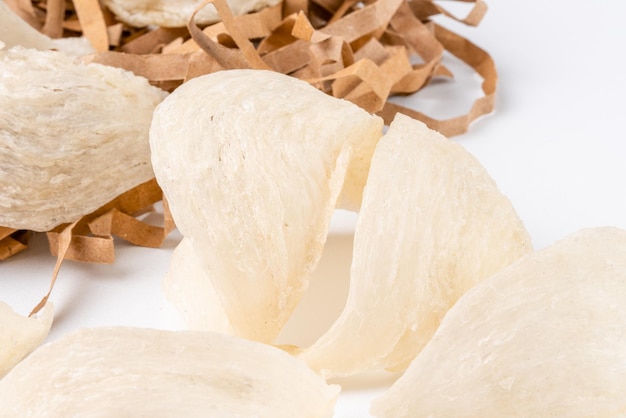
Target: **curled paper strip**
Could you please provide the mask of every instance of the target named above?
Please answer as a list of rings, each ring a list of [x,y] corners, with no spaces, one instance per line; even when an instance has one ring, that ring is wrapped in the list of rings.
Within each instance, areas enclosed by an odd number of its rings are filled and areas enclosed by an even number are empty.
[[[109,35],[107,30],[107,26],[102,9],[98,0],[74,0],[73,2],[84,36],[89,39],[93,47],[98,51],[104,51],[108,50],[109,42]]]
[[[487,53],[464,38],[428,20],[432,14],[451,15],[437,5],[426,18],[418,17],[422,10],[416,4],[428,2],[393,0],[380,0],[363,5],[348,1],[332,5],[325,5],[331,14],[325,26],[313,23],[322,20],[323,16],[301,10],[296,14],[286,16],[278,30],[259,42],[256,50],[228,9],[224,0],[209,0],[217,9],[223,20],[224,33],[216,34],[212,29],[201,31],[190,19],[189,30],[194,41],[225,68],[267,68],[307,80],[328,94],[350,100],[371,113],[379,113],[388,123],[398,111],[421,120],[446,135],[455,135],[465,132],[473,120],[492,111],[497,78],[495,64]],[[484,96],[476,100],[467,115],[444,120],[438,120],[410,109],[388,102],[389,95],[415,93],[428,84],[433,77],[450,73],[442,67],[442,54],[446,50],[469,65],[484,79],[483,88]],[[484,2],[475,2],[474,7],[466,19],[456,19],[469,24],[478,24],[486,10]],[[230,47],[220,39],[234,42],[238,49]],[[422,64],[410,64],[416,57],[422,60]]]
[[[186,28],[129,29],[135,32],[109,51],[104,51],[85,57],[87,61],[123,67],[147,78],[164,89],[172,90],[192,78],[222,69],[248,68],[272,70],[306,80],[328,94],[352,101],[371,113],[377,113],[389,122],[398,111],[420,120],[447,136],[457,135],[466,131],[473,120],[493,111],[497,80],[495,64],[489,54],[465,38],[433,22],[431,17],[441,15],[469,25],[478,25],[486,11],[485,2],[478,0],[462,2],[473,4],[466,17],[457,17],[431,0],[377,0],[364,4],[353,1],[309,0],[286,0],[280,4],[241,16],[234,16],[225,0],[208,0],[194,12]],[[468,65],[484,80],[482,87],[484,95],[476,100],[466,114],[443,120],[436,119],[428,115],[393,103],[388,100],[391,96],[417,93],[435,78],[453,76],[443,63],[445,50]],[[222,21],[202,28],[193,18],[205,7],[215,7]]]
[[[61,265],[70,246],[72,238],[72,232],[77,223],[75,222],[64,228],[60,235],[59,234],[57,249],[57,260],[55,265],[47,294],[42,299],[32,310],[29,316],[32,316],[38,313],[47,303],[56,282]]]
[[[0,260],[4,260],[22,251],[27,248],[28,232],[0,226]]]
[[[155,248],[160,246],[166,237],[175,227],[166,203],[164,202],[163,226],[151,225],[136,218],[150,210],[155,203],[162,200],[162,192],[154,179],[130,190],[94,212],[81,218],[72,228],[71,240],[65,250],[62,237],[69,225],[62,225],[47,233],[51,254],[71,260],[104,263],[110,263],[114,261],[113,235],[136,245]]]

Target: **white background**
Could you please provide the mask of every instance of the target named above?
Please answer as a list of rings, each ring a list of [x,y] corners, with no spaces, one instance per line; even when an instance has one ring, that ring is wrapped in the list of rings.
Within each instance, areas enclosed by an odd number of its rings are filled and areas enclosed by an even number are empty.
[[[613,0],[598,0],[594,2],[555,0],[543,2],[490,0],[487,16],[478,28],[468,28],[444,18],[439,23],[466,36],[491,54],[497,65],[499,78],[496,113],[473,123],[469,133],[455,138],[482,162],[511,201],[529,230],[536,248],[541,248],[581,228],[608,225],[626,228],[626,137],[624,133],[626,86],[626,63],[623,44],[626,39],[626,3]],[[119,244],[114,265],[92,265],[69,262],[64,264],[52,298],[58,311],[49,340],[82,326],[126,325],[176,329],[182,326],[176,314],[161,295],[160,282],[167,268],[170,254],[180,237],[174,232],[161,249],[145,249]],[[46,292],[54,261],[47,251],[44,236],[36,236],[28,251],[0,264],[0,299],[26,315]],[[479,80],[467,70],[450,63],[451,68],[459,70],[456,80],[431,88],[408,100],[411,105],[436,116],[454,116],[464,112],[479,92]],[[338,402],[336,417],[368,417],[369,400],[391,381],[388,376],[344,380],[345,389]],[[346,289],[344,282],[325,296],[324,320],[327,324],[340,308]],[[349,241],[340,237],[331,239],[335,254],[347,257],[334,271],[337,276],[345,275],[349,258]],[[335,220],[334,230],[349,230],[355,217],[341,213]]]

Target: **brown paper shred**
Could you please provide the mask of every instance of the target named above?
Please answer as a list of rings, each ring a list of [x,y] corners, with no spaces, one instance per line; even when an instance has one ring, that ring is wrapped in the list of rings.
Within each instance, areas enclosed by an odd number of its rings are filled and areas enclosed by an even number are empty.
[[[147,247],[157,248],[162,244],[164,236],[164,228],[145,223],[135,218],[116,209],[112,209],[111,211],[105,214],[90,223],[90,230],[94,233],[98,230],[103,229],[103,232],[110,231],[111,234],[119,237],[130,243]]]
[[[72,239],[72,231],[76,223],[69,224],[59,233],[57,244],[57,260],[53,272],[52,277],[47,294],[42,299],[33,309],[29,315],[32,316],[36,314],[41,310],[48,300],[54,287],[61,266],[68,250]]]
[[[437,11],[445,16],[467,25],[473,26],[477,26],[482,20],[487,11],[487,7],[486,3],[482,0],[461,0],[469,3],[474,1],[474,5],[468,14],[465,18],[459,18],[450,13],[444,8],[435,3],[432,3],[435,7]]]
[[[64,20],[63,25],[64,30],[72,32],[80,33],[82,31],[80,23],[76,17],[71,17],[73,18],[66,19]]]
[[[417,18],[423,21],[427,20],[432,16],[440,14],[457,21],[472,26],[477,26],[481,21],[487,10],[487,4],[482,0],[456,0],[465,3],[475,3],[465,18],[460,18],[449,12],[438,3],[436,3],[430,0],[412,0],[409,3],[413,12]]]
[[[393,93],[409,94],[418,91],[430,81],[432,75],[434,75],[436,71],[433,69],[437,67],[438,62],[434,61],[431,61],[423,65],[413,65],[410,70],[406,71],[400,79],[393,85],[392,90]]]
[[[114,262],[114,241],[112,236],[102,236],[72,235],[70,245],[67,250],[63,255],[65,259],[84,262],[103,264],[110,264]],[[50,253],[54,256],[58,257],[59,253],[59,231],[49,231],[47,235]]]
[[[388,123],[392,120],[394,115],[399,112],[423,121],[432,128],[437,130],[448,136],[458,135],[466,132],[470,123],[476,119],[493,111],[495,99],[497,76],[494,62],[488,53],[466,39],[442,27],[437,25],[436,30],[437,39],[441,41],[447,50],[473,68],[483,79],[482,88],[484,95],[475,101],[467,114],[445,120],[436,120],[420,112],[388,102],[379,114]]]
[[[311,23],[304,13],[301,11],[296,14],[296,18],[293,20],[293,24],[289,33],[295,38],[303,40],[308,41],[318,42],[328,38],[331,35],[324,35],[316,31]],[[316,34],[321,37],[317,39],[312,39]]]
[[[264,55],[277,50],[290,44],[298,40],[293,34],[293,29],[300,12],[289,15],[287,15],[280,24],[276,27],[272,33],[260,41],[257,50],[259,54]]]
[[[448,31],[439,30],[440,34],[436,34],[435,25],[428,19],[422,21],[416,16],[410,3],[405,0],[377,0],[346,13],[351,7],[349,1],[342,3],[323,2],[323,7],[341,17],[318,29],[304,13],[288,16],[272,35],[259,43],[260,56],[272,69],[301,78],[305,78],[327,93],[350,100],[372,112],[380,111],[388,122],[398,110],[411,115],[448,135],[455,135],[466,131],[469,124],[479,116],[492,111],[493,98],[489,88],[485,89],[485,98],[478,100],[466,116],[439,121],[421,113],[388,103],[389,94],[410,94],[418,91],[430,82],[433,76],[442,75],[450,77],[450,72],[441,62],[445,48],[467,62],[486,80],[485,86],[495,85],[497,77],[491,58],[481,61],[492,69],[486,72],[471,63],[473,57],[483,57],[484,52],[463,38]],[[373,38],[379,41],[391,40],[390,46],[403,46],[409,53],[381,54],[379,48],[373,60],[364,54],[358,58],[367,60],[368,64],[354,65],[354,57],[360,49],[370,43]],[[474,6],[466,19],[457,19],[466,23],[477,23],[486,10],[483,2],[473,2]],[[254,66],[244,57],[246,64],[231,63],[230,68],[244,68]],[[449,14],[435,4],[429,11],[429,15],[440,13]],[[214,49],[202,48],[218,60],[225,61]],[[411,65],[411,54],[416,54],[424,62]],[[337,53],[337,45],[341,45],[341,60]],[[378,69],[374,69],[369,63],[377,63]],[[362,72],[367,68],[367,78]],[[382,98],[380,92],[387,92]]]
[[[110,46],[118,46],[120,45],[123,33],[123,26],[120,22],[116,24],[110,25],[106,27],[107,33],[108,38]]]
[[[313,63],[314,62],[310,47],[305,41],[298,40],[295,42],[291,43],[263,56],[263,60],[275,71],[286,74],[291,74]],[[312,75],[311,78],[316,76]]]
[[[309,11],[309,0],[283,0],[282,4],[282,8],[283,16],[288,16],[299,13],[301,11],[308,15]]]
[[[375,63],[368,59],[363,59],[350,66],[332,75],[321,80],[333,79],[333,95],[353,102],[371,113],[381,110],[391,87],[391,81],[387,75]]]
[[[212,57],[202,51],[198,51],[189,55],[189,58],[186,75],[183,81],[185,82],[193,78],[206,74],[218,71],[223,69]]]
[[[5,260],[14,255],[26,249],[27,247],[27,242],[30,234],[28,231],[18,230],[0,226],[0,261]]]
[[[154,54],[160,52],[163,47],[178,39],[182,40],[182,38],[188,36],[188,32],[186,28],[157,28],[133,39],[125,44],[120,48],[122,52],[133,54]]]
[[[400,6],[395,14],[390,21],[391,28],[398,33],[403,34],[403,38],[408,46],[426,62],[440,60],[444,49],[442,44],[438,42],[435,36],[427,26],[414,16],[407,2],[403,2]]]
[[[427,81],[430,75],[430,65],[436,65],[434,61],[429,65],[420,67],[411,65],[409,55],[404,48],[391,46],[386,48],[388,52],[388,57],[383,61],[379,65],[383,73],[387,75],[392,84],[388,95],[400,93],[411,93],[419,90]]]
[[[225,0],[210,0],[216,8],[222,20],[222,22],[228,31],[229,34],[242,52],[245,59],[252,69],[259,69],[272,70],[261,58],[250,40],[244,35],[242,31],[236,23],[235,19],[228,5]]]
[[[340,8],[343,1],[341,0],[313,0],[315,1],[311,1],[312,5],[316,5],[333,14]]]
[[[225,68],[246,68],[272,70],[261,58],[253,45],[250,41],[242,32],[237,25],[233,15],[225,0],[208,0],[201,5],[194,13],[191,18],[188,25],[192,36],[205,51],[212,55],[220,65]],[[209,4],[213,4],[217,10],[222,20],[223,24],[240,50],[234,51],[229,48],[223,47],[215,42],[199,29],[195,22],[195,16],[199,10]],[[231,65],[238,65],[235,67],[231,67]]]
[[[233,24],[244,38],[251,40],[264,38],[270,35],[277,26],[280,25],[282,19],[281,4],[265,8],[257,12],[238,16],[233,16]],[[203,33],[212,39],[216,39],[220,35],[229,33],[224,22],[219,22],[203,29]]]
[[[109,42],[108,33],[103,11],[98,0],[74,0],[74,6],[84,35],[91,43],[94,48],[98,51],[105,51],[109,49]]]
[[[379,0],[368,5],[349,14],[321,29],[322,33],[341,37],[349,43],[351,43],[364,36],[372,33],[379,29],[386,27],[389,21],[398,9],[404,0]]]
[[[329,25],[335,22],[341,18],[346,14],[347,14],[349,10],[357,4],[361,0],[345,0],[340,6],[334,13],[331,18],[328,22]]]
[[[192,37],[199,47],[213,57],[217,61],[219,65],[225,69],[250,68],[244,57],[241,51],[223,46],[203,33],[202,31],[195,22],[195,15],[204,7],[213,1],[209,0],[196,9],[192,15],[187,26]]]
[[[439,64],[434,70],[433,72],[433,76],[449,78],[454,78],[454,74],[444,65],[443,64]]]
[[[106,51],[84,57],[83,62],[94,62],[102,64],[122,68],[131,71],[135,74],[146,78],[152,81],[185,80],[193,53],[179,54],[129,54],[122,52]]]
[[[60,38],[63,34],[63,23],[65,16],[66,3],[65,0],[47,0],[46,7],[47,11],[44,24],[41,30],[41,32],[52,38]]]
[[[9,236],[17,231],[16,229],[0,226],[0,240],[1,240]]]
[[[389,56],[389,46],[383,45],[378,39],[372,38],[362,45],[360,49],[355,52],[354,55],[355,60],[367,58],[379,65],[386,60]]]
[[[175,226],[168,208],[167,203],[163,205],[163,226],[152,225],[135,218],[149,211],[156,202],[162,201],[163,195],[154,178],[126,192],[107,204],[90,214],[85,216],[75,223],[72,229],[72,234],[69,246],[64,251],[64,257],[71,260],[98,263],[112,263],[114,259],[114,235],[136,245],[155,248],[160,246]],[[61,240],[61,235],[66,229],[66,225],[62,225],[47,233],[51,253],[58,256]]]

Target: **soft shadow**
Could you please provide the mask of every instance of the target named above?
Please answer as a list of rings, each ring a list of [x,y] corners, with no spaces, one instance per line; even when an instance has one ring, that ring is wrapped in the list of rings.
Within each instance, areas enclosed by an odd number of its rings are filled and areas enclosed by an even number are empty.
[[[341,386],[343,391],[359,391],[372,389],[387,388],[390,386],[401,376],[402,372],[395,372],[378,371],[374,372],[361,373],[350,377],[336,378],[329,380],[329,384],[337,384]]]
[[[293,345],[301,347],[307,347],[311,345],[324,333],[328,330],[341,313],[345,305],[349,289],[350,271],[354,238],[352,234],[331,234],[328,238],[325,248],[317,268],[312,276],[310,287],[279,336],[277,340],[277,344]],[[348,377],[331,379],[330,383],[341,385],[343,391],[356,391],[387,388],[402,374],[383,371],[375,371],[363,373]]]
[[[337,318],[343,309],[348,294],[350,270],[352,255],[353,234],[330,234],[318,266],[312,276],[309,288],[288,322],[277,339],[277,344],[286,344],[306,347],[314,343],[332,324]]]

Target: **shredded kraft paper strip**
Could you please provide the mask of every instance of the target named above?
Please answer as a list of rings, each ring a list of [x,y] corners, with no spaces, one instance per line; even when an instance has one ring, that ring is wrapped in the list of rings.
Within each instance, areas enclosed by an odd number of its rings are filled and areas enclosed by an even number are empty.
[[[495,65],[489,54],[465,38],[433,22],[430,18],[440,14],[468,25],[478,25],[487,10],[483,0],[455,0],[471,4],[471,9],[464,18],[456,17],[430,0],[377,0],[368,2],[325,0],[289,0],[253,13],[234,16],[225,0],[209,0],[200,6],[190,18],[187,28],[159,28],[152,30],[138,29],[125,39],[111,40],[111,49],[88,56],[83,60],[124,68],[147,78],[154,84],[170,91],[193,77],[223,69],[248,68],[273,70],[305,80],[327,93],[353,102],[370,112],[379,114],[388,122],[398,111],[421,120],[446,136],[462,134],[475,119],[493,111],[497,80]],[[483,78],[483,96],[477,99],[466,114],[446,120],[438,120],[417,111],[389,102],[389,96],[415,94],[437,77],[454,77],[441,61],[445,50],[464,62]],[[221,19],[218,23],[202,27],[195,24],[195,15],[205,7],[215,7]],[[94,46],[101,40],[99,36],[93,39]]]
[[[463,17],[457,17],[431,0],[287,0],[245,15],[234,15],[225,0],[209,0],[199,5],[185,27],[132,27],[122,22],[98,0],[6,0],[7,5],[33,27],[52,38],[82,36],[88,39],[96,52],[82,58],[83,62],[94,62],[126,69],[146,78],[154,85],[168,91],[195,77],[224,69],[243,68],[268,69],[305,80],[330,95],[351,101],[370,112],[380,115],[388,123],[398,111],[420,120],[447,136],[462,134],[477,117],[493,112],[497,80],[495,65],[489,54],[465,38],[432,21],[432,16],[441,15],[468,25],[478,25],[486,12],[486,4],[481,0],[450,0],[468,4],[469,12]],[[114,260],[113,235],[138,245],[158,248],[174,225],[165,204],[163,226],[152,226],[136,218],[162,199],[161,191],[154,180],[129,191],[103,207],[70,225],[62,225],[47,233],[51,252],[60,260],[67,259],[111,264]],[[454,77],[442,60],[446,51],[464,62],[483,78],[483,96],[476,100],[466,114],[449,119],[440,120],[388,101],[391,96],[417,93],[434,79]],[[0,261],[27,248],[29,233],[0,226]],[[194,17],[205,7],[215,7],[221,21],[207,25],[198,25]]]
[[[0,226],[0,260],[4,260],[26,249],[28,241],[29,233],[28,231],[22,231],[10,228]]]
[[[160,247],[167,236],[175,227],[161,190],[155,180],[153,179],[124,193],[92,213],[85,216],[73,223],[60,225],[47,233],[51,254],[61,259],[98,263],[114,263],[114,236],[136,245],[154,248]],[[29,231],[20,231],[0,226],[0,260],[4,260],[26,248]],[[137,218],[153,210],[153,204],[163,200],[163,216],[162,225],[152,225]]]

